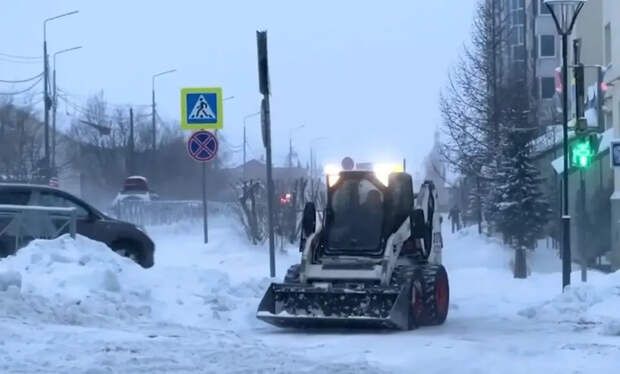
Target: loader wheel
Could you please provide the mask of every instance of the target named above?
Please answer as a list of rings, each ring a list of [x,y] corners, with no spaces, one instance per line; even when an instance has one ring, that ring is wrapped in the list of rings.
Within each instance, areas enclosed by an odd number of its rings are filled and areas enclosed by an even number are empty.
[[[424,306],[423,289],[423,285],[420,272],[416,271],[411,281],[410,296],[410,302],[409,313],[408,326],[409,330],[414,329],[421,325],[424,314]]]
[[[297,264],[293,265],[288,269],[286,274],[284,278],[284,283],[299,283],[300,281],[300,274],[299,272],[300,268],[300,264]]]
[[[422,284],[423,312],[419,320],[421,325],[439,325],[445,322],[448,313],[449,303],[449,283],[447,273],[445,269],[442,265],[432,265],[428,264],[421,267]]]

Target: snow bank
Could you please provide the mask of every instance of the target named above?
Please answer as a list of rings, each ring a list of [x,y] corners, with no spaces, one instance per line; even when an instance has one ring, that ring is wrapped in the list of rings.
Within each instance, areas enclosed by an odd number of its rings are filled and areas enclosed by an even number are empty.
[[[103,244],[78,235],[74,241],[68,235],[52,240],[35,240],[13,256],[0,260],[0,317],[36,320],[61,324],[98,326],[107,324],[132,323],[148,321],[196,326],[213,326],[242,328],[256,324],[254,313],[257,305],[271,281],[268,276],[268,249],[264,246],[249,246],[243,237],[231,229],[231,219],[215,216],[210,227],[211,240],[209,244],[202,243],[201,226],[182,223],[175,225],[149,228],[149,233],[156,242],[156,260],[154,268],[144,269],[130,260],[116,254]],[[278,275],[282,275],[291,262],[296,262],[298,255],[278,252]]]
[[[149,293],[148,289],[135,289],[127,285],[141,272],[141,268],[131,261],[114,253],[104,244],[79,236],[74,240],[66,235],[53,240],[35,240],[16,254],[0,261],[0,316],[4,317],[25,319],[29,317],[49,322],[82,325],[98,320],[106,321],[115,320],[133,320],[150,314]]]
[[[558,293],[550,299],[538,304],[520,310],[518,314],[526,318],[540,322],[556,322],[573,324],[578,328],[594,328],[601,334],[605,335],[620,336],[620,290],[620,272],[609,275],[592,272],[588,283],[574,283],[562,293]],[[573,280],[575,280],[577,274],[573,273]]]

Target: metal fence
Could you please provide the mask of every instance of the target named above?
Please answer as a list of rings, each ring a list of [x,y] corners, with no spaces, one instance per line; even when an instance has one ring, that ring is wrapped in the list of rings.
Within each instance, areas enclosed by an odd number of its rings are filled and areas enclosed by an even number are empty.
[[[184,221],[202,221],[203,214],[202,201],[194,200],[170,201],[165,201],[161,200],[157,201],[127,200],[119,202],[114,213],[119,219],[143,226],[148,225],[166,225]],[[226,205],[222,203],[208,202],[208,209],[210,214],[219,213],[226,209]]]
[[[0,238],[9,238],[15,242],[15,250],[26,244],[30,240],[35,238],[48,239],[55,238],[67,231],[74,239],[76,235],[77,219],[77,208],[31,206],[15,205],[0,205],[0,222],[7,222],[4,227],[0,226]]]

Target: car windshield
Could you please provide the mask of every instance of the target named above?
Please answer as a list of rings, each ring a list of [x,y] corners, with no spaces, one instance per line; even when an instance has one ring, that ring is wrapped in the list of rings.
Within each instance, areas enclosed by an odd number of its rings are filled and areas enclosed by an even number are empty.
[[[376,251],[380,246],[383,218],[383,207],[384,197],[382,191],[370,181],[365,179],[349,179],[343,181],[332,194],[330,220],[328,234],[328,251],[339,252]]]

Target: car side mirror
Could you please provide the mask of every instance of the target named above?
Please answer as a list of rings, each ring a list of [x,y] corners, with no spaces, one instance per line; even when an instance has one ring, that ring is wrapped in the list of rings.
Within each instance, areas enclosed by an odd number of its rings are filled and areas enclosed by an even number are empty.
[[[304,237],[308,237],[316,231],[316,210],[314,202],[307,202],[304,208],[302,219],[302,229]]]

